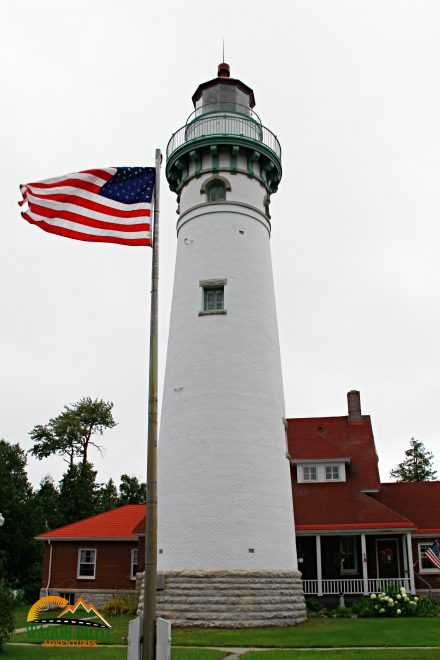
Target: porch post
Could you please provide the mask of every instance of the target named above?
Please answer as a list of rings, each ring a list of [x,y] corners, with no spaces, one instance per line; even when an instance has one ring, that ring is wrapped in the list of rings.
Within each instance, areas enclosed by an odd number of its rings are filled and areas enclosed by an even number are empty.
[[[368,595],[369,591],[368,586],[368,572],[367,559],[366,542],[366,538],[365,533],[361,533],[361,547],[362,565],[363,587],[363,591],[364,595]]]
[[[317,573],[318,591],[317,596],[323,596],[322,587],[322,575],[321,552],[321,537],[318,533],[316,536],[316,553]]]
[[[402,536],[402,549],[404,568],[404,574],[405,578],[409,578],[409,577],[408,556],[406,544],[406,538],[404,542],[404,536]]]
[[[414,570],[413,566],[412,543],[411,533],[407,531],[406,538],[407,544],[408,566],[410,582],[410,590],[412,594],[416,594],[415,587]]]

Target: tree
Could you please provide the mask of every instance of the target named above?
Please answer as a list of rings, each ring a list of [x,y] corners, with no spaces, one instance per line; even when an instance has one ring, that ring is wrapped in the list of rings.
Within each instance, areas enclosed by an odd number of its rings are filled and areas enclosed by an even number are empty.
[[[405,460],[397,465],[394,469],[390,471],[390,476],[401,482],[415,482],[435,480],[437,475],[432,465],[433,459],[433,454],[426,449],[422,442],[411,438],[409,449],[405,451]]]
[[[146,504],[146,484],[140,481],[134,476],[130,476],[126,474],[121,475],[121,480],[119,488],[119,505],[130,504]]]
[[[91,438],[95,435],[102,435],[105,429],[113,428],[116,424],[112,414],[113,403],[97,399],[93,400],[89,397],[84,397],[79,402],[65,406],[64,411],[52,419],[45,425],[36,425],[29,434],[34,442],[33,448],[29,450],[31,454],[40,460],[55,454],[61,456],[68,462],[70,466],[74,465],[74,457],[81,457],[83,464],[87,463],[88,457],[88,451],[91,445],[102,453],[102,445],[98,444]]]
[[[104,512],[110,510],[119,506],[119,501],[117,488],[112,478],[105,484],[101,484],[98,488],[96,495],[96,509],[97,513]]]
[[[40,483],[39,489],[35,492],[33,504],[34,510],[34,516],[39,522],[39,532],[48,531],[64,524],[60,507],[60,494],[55,484],[53,479],[50,475],[46,475]]]
[[[28,480],[26,470],[26,452],[17,444],[12,444],[0,439],[0,496],[1,508],[5,521],[0,531],[0,578],[6,579],[13,588],[22,588],[28,585],[34,586],[33,577],[41,559],[41,547],[33,538],[40,530],[34,516],[32,487]]]
[[[0,650],[3,643],[7,642],[15,628],[15,624],[13,612],[14,604],[13,596],[8,584],[4,581],[0,580]]]
[[[82,463],[70,465],[60,481],[60,509],[63,519],[63,524],[68,524],[84,518],[92,516],[96,514],[96,472],[91,464],[87,462],[80,462]]]

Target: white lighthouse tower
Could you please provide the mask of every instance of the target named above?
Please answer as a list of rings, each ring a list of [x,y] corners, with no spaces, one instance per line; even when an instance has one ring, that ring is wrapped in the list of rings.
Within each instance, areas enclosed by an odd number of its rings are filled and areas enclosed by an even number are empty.
[[[281,147],[275,135],[263,125],[253,110],[255,103],[253,91],[239,80],[230,78],[229,65],[222,63],[216,78],[200,85],[193,96],[195,110],[181,129],[174,133],[167,147],[166,175],[171,189],[178,195],[177,255],[159,441],[158,512],[158,571],[165,575],[165,589],[158,594],[158,612],[180,625],[225,626],[290,625],[305,618],[304,600],[296,556],[290,469],[286,451],[284,399],[270,249],[271,224],[268,204],[281,178]]]

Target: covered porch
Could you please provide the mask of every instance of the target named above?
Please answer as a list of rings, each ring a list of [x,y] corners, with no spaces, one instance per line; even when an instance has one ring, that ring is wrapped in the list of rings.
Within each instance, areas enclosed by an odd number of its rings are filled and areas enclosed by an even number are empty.
[[[341,533],[322,532],[314,534],[297,533],[298,567],[302,574],[304,594],[317,596],[338,595],[365,595],[382,592],[391,586],[399,588],[403,587],[410,593],[415,593],[411,532],[391,531],[386,532],[370,531],[355,532],[348,530]]]

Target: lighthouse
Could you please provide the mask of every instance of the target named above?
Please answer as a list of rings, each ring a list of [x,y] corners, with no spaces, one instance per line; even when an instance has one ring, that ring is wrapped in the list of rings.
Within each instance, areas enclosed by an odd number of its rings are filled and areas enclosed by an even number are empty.
[[[264,126],[254,110],[255,100],[251,87],[231,77],[229,65],[221,63],[216,77],[199,85],[192,98],[194,109],[183,127],[173,134],[167,146],[166,175],[171,190],[178,194],[177,252],[158,451],[158,568],[164,588],[158,592],[158,613],[171,619],[175,625],[236,627],[291,625],[305,618],[304,598],[297,563],[289,461],[287,457],[284,398],[270,247],[271,230],[270,201],[282,177],[280,144],[276,136]],[[282,229],[274,218],[277,232]]]

